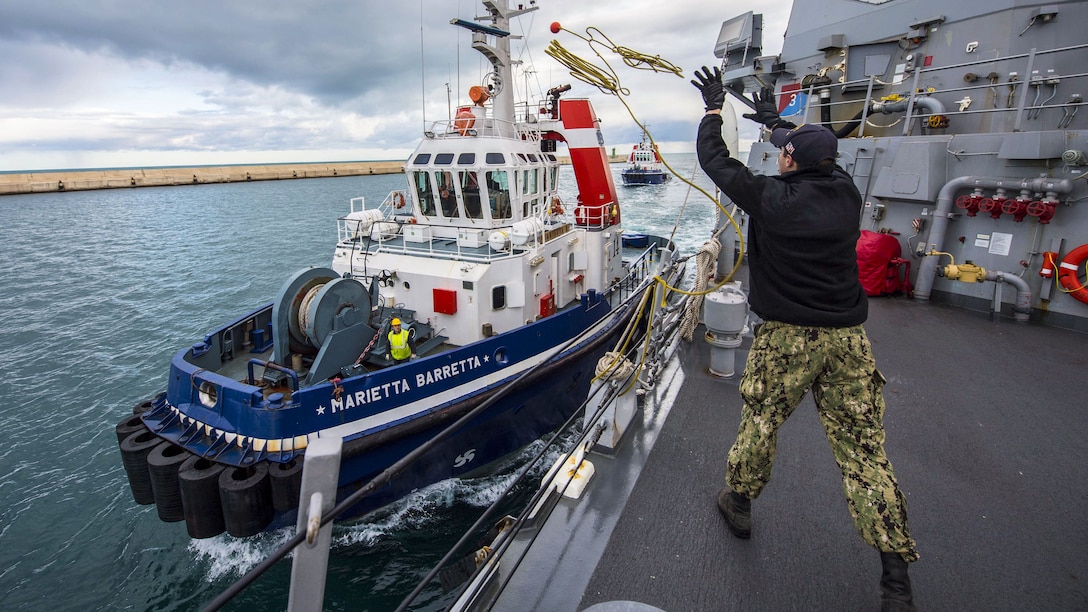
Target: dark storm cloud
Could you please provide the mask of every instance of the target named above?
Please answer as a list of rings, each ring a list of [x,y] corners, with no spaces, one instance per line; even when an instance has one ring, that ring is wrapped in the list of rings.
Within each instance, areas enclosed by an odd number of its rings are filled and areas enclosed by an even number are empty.
[[[491,66],[470,47],[470,34],[448,24],[455,15],[472,21],[483,10],[478,0],[291,0],[153,0],[31,1],[0,0],[0,159],[0,167],[80,167],[95,159],[124,159],[126,163],[147,163],[142,151],[163,159],[229,159],[245,163],[258,154],[281,155],[284,160],[347,158],[410,152],[432,121],[447,119],[452,107],[467,102],[467,87],[478,83]],[[715,62],[710,49],[718,28],[697,0],[676,0],[647,20],[647,10],[660,8],[649,0],[597,3],[580,0],[541,0],[541,10],[513,21],[511,33],[529,37],[510,41],[515,61],[522,61],[513,74],[516,99],[539,98],[544,90],[564,82],[575,85],[569,96],[592,98],[607,143],[637,142],[642,136],[620,102],[575,79],[543,51],[552,37],[595,63],[592,49],[567,31],[552,35],[546,26],[555,19],[580,35],[598,26],[617,44],[674,61],[686,75],[648,75],[623,67],[614,54],[606,54],[633,95],[627,100],[641,122],[649,123],[657,142],[690,143],[703,105],[687,81],[696,66]],[[745,9],[732,3],[711,12],[729,16]]]
[[[420,5],[414,2],[366,2],[339,0],[303,2],[240,0],[219,1],[151,2],[120,0],[112,2],[53,2],[27,3],[0,1],[0,38],[17,57],[7,56],[8,63],[27,67],[24,79],[31,74],[56,74],[65,71],[40,54],[19,56],[18,46],[41,49],[53,44],[94,54],[106,53],[130,61],[150,61],[168,65],[178,63],[196,65],[263,86],[276,86],[313,96],[328,105],[337,105],[375,90],[400,90],[407,70],[420,64]],[[439,35],[426,49],[432,56],[448,59],[457,39],[448,22],[455,3],[441,3],[446,10],[434,10],[437,6],[424,7],[423,28]]]

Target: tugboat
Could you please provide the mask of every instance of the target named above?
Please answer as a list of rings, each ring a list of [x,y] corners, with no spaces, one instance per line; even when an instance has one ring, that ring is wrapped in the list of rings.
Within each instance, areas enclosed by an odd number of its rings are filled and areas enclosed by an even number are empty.
[[[622,179],[625,185],[656,185],[666,183],[671,179],[671,175],[663,169],[661,159],[656,147],[649,142],[644,137],[642,142],[635,144],[628,158],[627,165],[621,173]]]
[[[204,335],[172,357],[166,391],[142,403],[116,429],[124,466],[137,504],[155,504],[162,521],[185,521],[190,537],[207,538],[224,532],[242,538],[295,521],[303,455],[317,438],[334,437],[344,440],[338,499],[342,499],[501,390],[505,393],[469,424],[451,433],[402,474],[351,510],[356,517],[434,482],[476,471],[560,426],[585,400],[598,361],[631,325],[639,325],[638,300],[653,282],[683,278],[683,262],[664,238],[640,239],[641,249],[625,248],[620,207],[597,117],[588,99],[560,99],[570,85],[553,88],[543,103],[515,105],[512,89],[509,21],[537,7],[510,8],[506,1],[484,0],[487,24],[455,20],[451,23],[472,31],[472,46],[493,64],[487,86],[474,86],[453,120],[432,123],[405,165],[405,184],[374,207],[357,197],[339,223],[332,266],[307,268],[287,277],[277,298]],[[566,142],[578,188],[577,202],[570,206],[558,196],[557,143]]]

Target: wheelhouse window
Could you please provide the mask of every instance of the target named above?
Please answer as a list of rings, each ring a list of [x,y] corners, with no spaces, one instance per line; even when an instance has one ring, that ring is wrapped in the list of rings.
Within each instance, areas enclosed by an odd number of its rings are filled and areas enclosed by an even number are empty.
[[[421,208],[422,214],[426,216],[434,216],[436,213],[433,197],[433,191],[431,187],[430,174],[424,171],[416,171],[412,173],[413,177],[413,183]]]
[[[501,285],[492,287],[491,294],[492,310],[500,310],[505,309],[507,304],[506,287],[505,285]]]
[[[488,171],[485,173],[486,181],[486,186],[490,204],[491,212],[492,219],[509,219],[512,215],[512,211],[510,201],[510,189],[507,171]]]
[[[460,183],[465,205],[466,217],[473,219],[483,219],[483,214],[481,200],[481,196],[477,172],[460,172]]]
[[[522,171],[522,194],[525,195],[533,194],[537,193],[538,185],[538,172],[535,168]]]
[[[436,181],[442,215],[448,218],[458,218],[459,214],[455,191],[454,180],[453,173],[446,171],[436,172]]]

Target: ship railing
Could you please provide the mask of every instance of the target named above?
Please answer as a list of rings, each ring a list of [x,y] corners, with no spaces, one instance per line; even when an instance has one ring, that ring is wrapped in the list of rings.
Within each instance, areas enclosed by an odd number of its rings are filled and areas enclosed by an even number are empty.
[[[587,205],[582,203],[578,203],[575,209],[575,226],[595,231],[603,230],[613,225],[614,221],[615,204],[613,201],[598,205]]]
[[[630,261],[625,260],[623,264],[627,274],[613,286],[616,290],[612,292],[612,300],[614,305],[624,302],[641,289],[644,282],[653,272],[656,260],[656,252],[659,247],[656,241]]]
[[[1067,129],[1080,108],[1088,104],[1081,93],[1088,82],[1088,71],[1060,74],[1050,71],[1043,73],[1038,67],[1046,58],[1066,54],[1084,53],[1088,48],[1088,42],[1075,45],[1038,50],[1034,48],[1025,53],[952,64],[938,65],[918,68],[907,78],[891,82],[884,82],[874,75],[864,79],[838,82],[822,85],[810,84],[801,90],[807,94],[801,117],[806,117],[814,106],[857,108],[858,102],[865,101],[858,128],[858,137],[865,136],[866,128],[889,129],[902,123],[901,134],[905,136],[911,133],[917,120],[921,119],[921,132],[928,133],[943,126],[948,118],[987,115],[1005,116],[1006,127],[1000,129],[993,125],[986,131],[1037,131],[1025,122],[1039,119],[1045,111],[1062,110],[1063,114],[1056,122],[1040,129]],[[872,122],[873,116],[882,113],[873,110],[874,93],[890,86],[904,89],[905,110],[899,119],[889,125],[879,125]],[[977,68],[967,73],[966,85],[954,87],[926,88],[927,78],[946,71]],[[820,93],[836,91],[842,92],[865,90],[865,97],[829,102],[819,101]],[[963,95],[939,112],[935,113],[918,101],[923,97],[948,100]],[[1075,80],[1080,86],[1067,89],[1068,93],[1058,98],[1058,85]],[[812,121],[833,129],[851,121],[838,117],[834,122]],[[969,94],[980,91],[986,93],[978,100],[972,99]],[[974,108],[981,100],[988,108]],[[1072,61],[1072,65],[1086,65],[1082,62]]]
[[[353,214],[364,212],[368,210],[378,210],[381,214],[380,222],[394,222],[395,217],[411,212],[410,199],[404,191],[396,190],[389,193],[382,202],[375,207],[368,207],[364,196],[351,198],[349,214],[337,218],[338,242],[350,241],[368,232],[361,232],[363,221],[357,218],[353,218]]]
[[[466,138],[484,137],[499,138],[510,138],[538,144],[542,139],[540,130],[532,123],[516,122],[486,117],[469,120],[459,119],[434,121],[424,132],[424,136],[429,139]]]
[[[349,216],[338,217],[338,244],[360,243],[367,240],[365,253],[381,252],[449,258],[461,260],[487,262],[518,256],[521,250],[541,245],[569,232],[573,226],[565,215],[562,199],[552,192],[542,198],[550,204],[536,207],[529,217],[516,221],[505,218],[498,223],[490,218],[477,219],[467,226],[463,218],[457,224],[420,222],[411,212],[411,203],[403,191],[395,191],[390,193],[378,208],[382,215],[379,220],[364,220],[353,218],[352,214],[368,210],[362,197],[352,198]],[[581,207],[582,211],[576,211],[576,225],[581,228],[602,229],[611,225],[612,202],[596,207]],[[493,232],[502,231],[509,236],[514,234],[514,228],[528,232],[525,243],[498,250],[490,248],[489,239]],[[409,202],[404,207],[398,206],[398,202]],[[537,223],[524,223],[532,219]]]
[[[490,262],[520,256],[524,250],[537,246],[571,231],[572,223],[552,218],[541,222],[538,229],[529,234],[524,245],[518,245],[499,250],[491,248],[488,240],[492,232],[503,231],[510,235],[515,224],[487,225],[478,228],[402,221],[384,221],[386,229],[380,227],[368,232],[359,233],[351,229],[352,219],[341,217],[339,234],[340,244],[349,244],[369,239],[364,252],[372,255],[379,252],[480,262]],[[466,241],[460,236],[447,235],[451,229],[476,232],[476,239]],[[409,240],[408,231],[421,237]],[[547,215],[540,215],[543,220]]]

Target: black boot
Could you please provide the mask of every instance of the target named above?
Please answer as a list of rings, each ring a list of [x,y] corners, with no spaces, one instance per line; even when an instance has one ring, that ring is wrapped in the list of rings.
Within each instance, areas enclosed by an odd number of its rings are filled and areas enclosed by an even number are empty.
[[[750,538],[751,532],[751,520],[750,513],[751,503],[749,498],[737,493],[733,492],[726,488],[721,490],[718,495],[717,502],[719,509],[726,519],[728,528],[733,535],[739,538],[746,539]]]
[[[908,564],[897,552],[880,552],[883,570],[880,583],[881,591],[881,612],[914,612],[911,584],[908,574]]]

